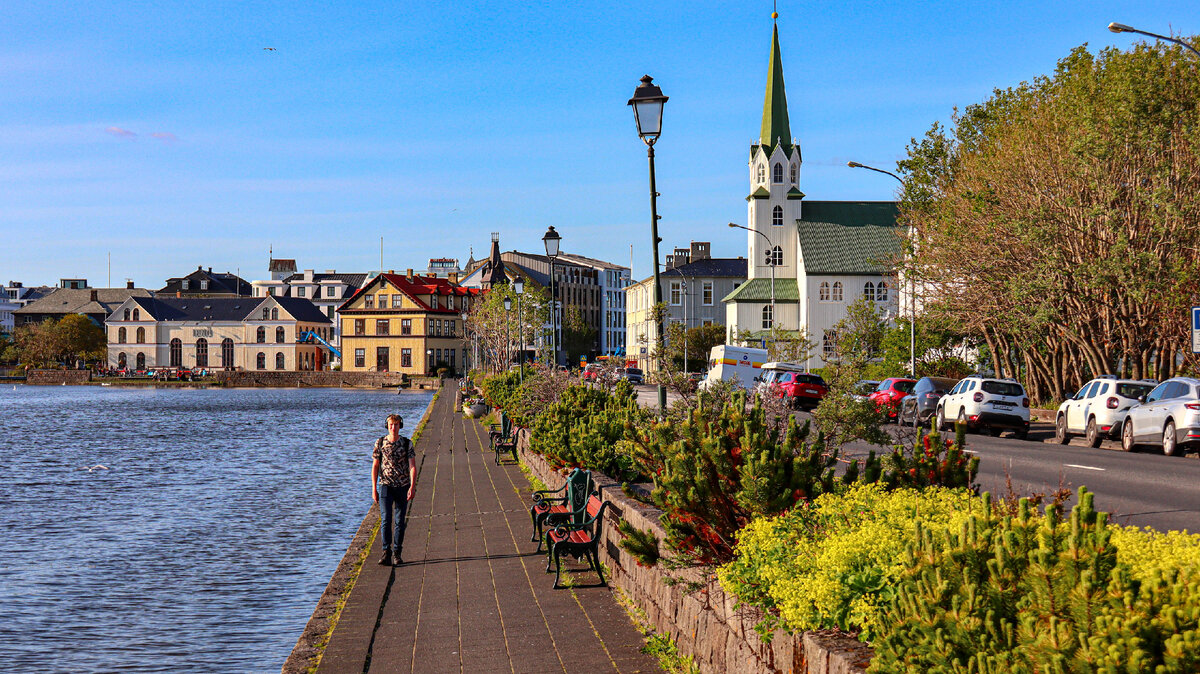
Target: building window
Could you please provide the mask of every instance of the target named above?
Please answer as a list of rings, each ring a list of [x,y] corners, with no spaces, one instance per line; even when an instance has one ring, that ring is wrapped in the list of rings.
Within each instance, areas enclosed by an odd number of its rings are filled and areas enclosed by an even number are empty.
[[[456,365],[456,349],[447,349],[445,353],[447,357],[448,363],[447,363],[450,370],[455,371]]]
[[[780,246],[775,246],[767,252],[766,266],[779,266],[783,264],[783,254]]]
[[[398,294],[394,294],[391,298],[391,308],[402,308],[402,295]]]
[[[234,344],[232,339],[227,337],[223,339],[221,344],[222,352],[222,367],[226,369],[232,369],[234,366]]]
[[[264,352],[258,352],[256,358],[256,369],[261,370],[266,370],[266,357]]]
[[[136,356],[135,363],[136,361],[136,370],[145,370],[145,354],[139,352]]]
[[[776,184],[782,184],[784,177],[784,171],[782,163],[776,163],[773,167],[773,182]]]
[[[781,226],[784,224],[783,211],[782,207],[777,205],[773,208],[772,215],[772,225],[777,226]]]
[[[326,307],[326,314],[328,318],[333,319],[335,310],[333,305],[331,305]]]
[[[129,321],[130,319],[130,308],[129,310],[128,308],[124,310],[123,315],[123,320],[125,321]]]
[[[266,343],[266,329],[262,326],[258,326],[256,334],[256,343],[263,344],[261,343]]]
[[[203,290],[207,290],[209,286],[209,284],[207,280],[201,280],[200,283],[200,289]]]
[[[124,370],[126,367],[127,361],[125,352],[118,353],[117,365],[118,369]]]
[[[451,319],[447,321],[447,337],[455,337],[456,331],[457,321]]]
[[[412,335],[412,319],[401,319],[401,335]]]
[[[831,356],[835,353],[838,337],[837,331],[832,329],[825,331],[822,342],[822,346],[823,354],[827,357]]]
[[[744,282],[736,281],[733,284],[733,290],[737,290],[743,283]]]
[[[281,344],[285,342],[285,331],[282,326],[278,326],[275,331],[275,342]]]
[[[819,288],[819,301],[826,302],[830,301],[830,287],[828,282],[821,282]]]
[[[169,365],[172,367],[182,367],[182,344],[180,339],[174,337],[169,344]]]
[[[884,302],[888,301],[889,289],[887,283],[881,281],[877,287],[876,300],[880,302]]]
[[[141,344],[145,343],[145,327],[138,327],[136,331],[136,343]]]
[[[276,353],[275,360],[275,370],[281,370],[285,369],[285,358],[284,353],[280,352]]]
[[[875,287],[872,282],[867,282],[864,287],[863,297],[867,301],[874,302],[876,298]]]
[[[354,319],[354,335],[365,335],[365,319]]]
[[[196,367],[208,367],[208,344],[206,338],[199,338],[196,342]]]
[[[270,312],[270,316],[271,320],[279,320],[279,312],[278,308],[271,308]]]
[[[401,367],[406,368],[412,368],[412,348],[401,348]]]
[[[376,324],[375,335],[388,335],[389,333],[390,322],[389,319],[377,319]]]
[[[139,321],[140,319],[140,310],[136,308],[133,311],[132,321]]]
[[[839,281],[833,282],[832,291],[832,301],[837,302],[843,301],[843,284]]]
[[[126,335],[127,335],[125,326],[118,329],[117,339],[117,343],[122,344],[126,343]]]
[[[670,281],[670,304],[674,306],[678,306],[682,304],[682,282],[678,281]]]
[[[712,306],[713,302],[714,289],[714,285],[712,281],[702,281],[702,304],[705,306]]]
[[[356,368],[361,368],[365,367],[365,348],[356,348],[354,352],[354,364]]]
[[[374,309],[374,295],[365,295],[364,298],[364,308],[369,309]]]
[[[792,162],[790,170],[790,182],[794,185],[796,185],[798,181],[798,163]]]
[[[264,307],[262,311],[262,315],[261,320],[269,320],[270,316],[270,311],[269,307]]]
[[[184,279],[182,280],[181,281],[181,289],[184,290],[188,290],[190,284],[188,279]]]
[[[766,183],[766,168],[765,164],[761,164],[758,166],[757,179],[757,183]]]
[[[307,290],[305,287],[301,286],[297,288],[297,296],[301,298],[305,298]]]
[[[770,305],[765,305],[762,310],[762,329],[767,330],[771,329],[773,326],[773,307]]]

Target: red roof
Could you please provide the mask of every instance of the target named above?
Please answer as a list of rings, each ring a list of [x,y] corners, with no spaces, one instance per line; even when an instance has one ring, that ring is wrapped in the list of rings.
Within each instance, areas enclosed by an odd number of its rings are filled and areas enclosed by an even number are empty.
[[[433,312],[450,313],[457,313],[456,309],[441,307],[433,309],[419,296],[426,295],[451,296],[476,296],[480,294],[480,289],[464,287],[451,282],[447,279],[434,276],[424,276],[414,275],[411,281],[404,275],[384,273],[380,276],[393,286],[405,294],[423,309]],[[374,281],[356,291],[342,306],[346,305],[357,296],[375,285]]]

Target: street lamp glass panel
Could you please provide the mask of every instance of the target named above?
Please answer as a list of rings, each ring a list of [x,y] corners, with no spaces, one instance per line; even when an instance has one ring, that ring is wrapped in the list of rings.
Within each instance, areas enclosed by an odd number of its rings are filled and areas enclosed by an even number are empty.
[[[503,300],[503,304],[506,311],[510,311],[512,307],[512,297],[505,297]]]
[[[559,253],[559,248],[561,237],[555,230],[554,226],[550,226],[543,238],[546,254],[549,258],[555,258]]]
[[[519,278],[514,281],[513,286],[514,290],[516,294],[523,294],[523,280]]]
[[[651,77],[647,75],[641,78],[641,84],[636,88],[633,96],[627,103],[634,108],[636,126],[639,136],[648,143],[653,143],[661,131],[663,105],[668,99],[658,86],[654,85]]]

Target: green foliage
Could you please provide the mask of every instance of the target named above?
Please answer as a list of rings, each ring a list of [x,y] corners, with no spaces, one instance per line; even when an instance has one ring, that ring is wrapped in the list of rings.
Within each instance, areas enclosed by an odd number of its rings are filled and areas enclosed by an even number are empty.
[[[633,556],[639,566],[652,567],[658,564],[660,557],[659,537],[649,531],[644,531],[632,526],[626,519],[621,519],[618,524],[618,531],[623,535],[619,545]]]
[[[106,353],[107,339],[104,330],[86,316],[79,314],[71,314],[59,320],[50,320],[37,324],[19,327],[14,334],[15,351],[21,362],[38,366],[44,366],[59,362],[73,361],[79,363],[103,359]]]
[[[864,379],[880,351],[886,326],[876,304],[861,298],[848,306],[846,317],[834,327],[834,352],[826,356],[826,364],[823,376],[830,390],[814,412],[814,420],[831,446],[839,448],[850,442],[861,440],[870,444],[886,446],[891,442],[891,438],[882,427],[886,419],[884,412],[860,395],[857,389],[858,382]]]
[[[620,382],[613,394],[600,389],[581,385],[572,385],[563,392],[559,400],[533,419],[530,449],[545,457],[552,465],[587,468],[600,471],[619,481],[632,482],[645,480],[643,468],[637,464],[631,451],[631,444],[626,439],[626,431],[644,423],[649,413],[639,406],[632,397],[632,386],[627,382]]]
[[[690,372],[701,372],[706,370],[708,357],[713,347],[725,344],[725,327],[716,323],[684,329],[683,323],[672,322],[667,325],[667,340],[666,353],[673,367],[678,370],[684,370],[684,346],[686,342],[686,352],[688,361],[686,370]]]
[[[562,348],[566,352],[567,362],[572,363],[578,362],[581,356],[586,356],[594,350],[596,341],[597,330],[588,324],[583,315],[581,308],[577,305],[572,304],[565,307],[563,315],[562,334]]]
[[[927,527],[959,525],[972,509],[982,509],[982,501],[967,490],[941,488],[888,490],[881,484],[855,484],[837,493],[822,494],[810,503],[803,503],[781,516],[754,520],[740,532],[735,558],[719,570],[718,577],[723,588],[738,598],[739,603],[756,606],[791,630],[829,629],[860,630],[869,639],[879,628],[883,608],[895,595],[895,586],[907,569],[901,557],[918,521]],[[774,626],[774,620],[768,619],[763,631]]]
[[[1041,518],[1032,513],[1023,499],[1016,517],[998,515],[988,507],[953,529],[918,526],[903,559],[910,569],[902,578],[882,620],[870,672],[1193,672],[1200,668],[1200,570],[1195,566],[1152,568],[1124,563],[1105,514],[1094,511],[1092,494],[1082,487],[1068,522],[1060,522],[1051,506]]]
[[[887,461],[887,470],[884,481],[891,488],[901,487],[920,488],[935,486],[954,488],[971,488],[974,478],[978,474],[979,458],[969,457],[964,453],[966,430],[966,425],[956,424],[956,438],[943,440],[935,426],[930,434],[920,434],[911,450],[897,445]]]

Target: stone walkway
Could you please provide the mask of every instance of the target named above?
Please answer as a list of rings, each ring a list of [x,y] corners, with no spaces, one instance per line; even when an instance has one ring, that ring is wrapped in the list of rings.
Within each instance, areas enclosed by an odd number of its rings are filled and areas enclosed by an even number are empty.
[[[608,588],[596,586],[597,575],[584,570],[571,574],[576,587],[553,591],[553,575],[545,573],[546,556],[534,553],[528,509],[531,487],[517,464],[495,465],[485,426],[464,417],[454,408],[454,389],[446,387],[435,404],[418,446],[419,475],[416,495],[410,509],[404,552],[405,565],[394,569],[375,564],[381,553],[378,536],[327,646],[317,674],[357,674],[379,672],[545,673],[550,672],[661,672],[656,659],[640,652],[643,640]]]

